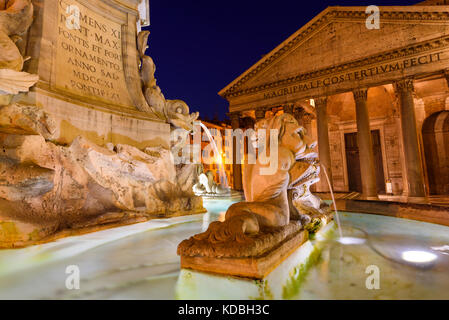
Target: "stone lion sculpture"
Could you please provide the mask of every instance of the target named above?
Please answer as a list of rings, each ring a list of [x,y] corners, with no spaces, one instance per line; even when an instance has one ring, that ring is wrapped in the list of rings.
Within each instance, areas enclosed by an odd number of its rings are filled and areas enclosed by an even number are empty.
[[[300,126],[294,117],[289,114],[282,114],[256,123],[255,129],[266,129],[267,134],[272,130],[276,130],[278,134],[278,146],[277,169],[274,174],[268,175],[261,174],[261,169],[267,169],[268,164],[262,164],[259,160],[254,164],[248,164],[244,166],[243,184],[246,201],[234,204],[227,210],[225,221],[212,223],[207,231],[181,243],[178,249],[180,255],[192,255],[196,254],[230,256],[240,255],[251,244],[265,248],[278,242],[291,230],[309,226],[312,219],[311,214],[325,214],[329,212],[328,206],[310,193],[309,187],[318,181],[319,169],[317,162],[317,156],[313,149],[317,144],[308,138],[304,128]],[[254,242],[257,237],[264,234],[271,234],[264,240]],[[274,147],[268,143],[266,147],[268,152],[276,152]],[[245,254],[249,256],[258,249],[249,249]],[[231,242],[240,244],[236,246],[223,245]],[[270,245],[265,244],[271,241]]]

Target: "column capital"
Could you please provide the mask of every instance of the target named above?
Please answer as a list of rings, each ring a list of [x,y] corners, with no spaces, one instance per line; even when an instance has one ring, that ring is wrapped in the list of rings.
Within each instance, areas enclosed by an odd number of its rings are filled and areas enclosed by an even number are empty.
[[[256,120],[259,120],[264,119],[266,114],[267,108],[263,107],[259,108],[256,108],[255,110],[255,114]]]
[[[407,78],[394,82],[394,87],[397,92],[413,92],[414,90],[414,82],[413,78]]]
[[[232,120],[238,118],[236,119],[240,119],[241,115],[241,112],[230,112],[226,114],[228,115],[227,116]]]
[[[304,123],[303,118],[305,116],[305,112],[303,108],[301,107],[296,107],[298,108],[294,108],[294,110],[292,114],[300,125],[302,125]]]
[[[368,88],[360,88],[353,90],[353,93],[354,99],[356,102],[360,101],[365,102],[367,101],[368,93]]]
[[[285,113],[293,114],[294,110],[294,105],[295,107],[294,103],[291,103],[283,105],[284,114]]]
[[[327,102],[328,98],[327,96],[322,96],[324,97],[319,97],[314,99],[315,103],[315,107],[318,108],[325,107],[327,106]]]
[[[240,127],[240,123],[241,113],[239,112],[231,112],[226,115],[231,119],[231,125],[233,129],[236,129]]]
[[[306,112],[303,107],[299,106],[296,109],[295,107],[294,114],[296,117],[300,117],[300,118],[304,116],[306,113]]]
[[[303,124],[307,125],[310,124],[311,124],[313,117],[311,114],[307,113],[306,112],[302,118],[303,120]]]

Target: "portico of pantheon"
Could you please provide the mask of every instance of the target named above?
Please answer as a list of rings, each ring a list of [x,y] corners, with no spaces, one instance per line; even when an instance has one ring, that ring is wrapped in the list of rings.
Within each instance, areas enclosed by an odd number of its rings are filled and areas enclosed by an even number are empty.
[[[420,201],[431,195],[449,195],[449,6],[442,1],[426,1],[413,6],[379,7],[379,29],[368,29],[366,7],[328,7],[218,93],[229,101],[229,115],[234,129],[240,127],[242,118],[249,117],[259,120],[267,116],[267,112],[287,112],[293,114],[300,124],[317,140],[320,161],[330,172],[330,180],[336,192],[360,192],[365,199],[378,199],[379,195],[390,194],[407,201]],[[234,165],[234,182],[236,189],[241,189],[241,165]],[[327,192],[328,188],[323,174],[316,191]]]

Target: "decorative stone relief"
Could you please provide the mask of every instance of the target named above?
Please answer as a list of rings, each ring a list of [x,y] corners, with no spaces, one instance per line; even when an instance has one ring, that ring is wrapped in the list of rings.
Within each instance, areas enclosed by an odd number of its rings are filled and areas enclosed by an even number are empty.
[[[190,115],[189,108],[185,102],[180,100],[166,100],[158,85],[155,77],[156,67],[152,58],[146,55],[145,53],[148,47],[148,38],[151,32],[147,31],[141,31],[138,36],[138,45],[141,61],[141,76],[143,84],[144,95],[151,111],[160,118],[170,123],[175,127],[185,129],[190,131],[193,130],[193,123],[199,116],[199,112],[191,114]]]
[[[19,39],[17,35],[25,33],[32,23],[33,7],[30,0],[0,1],[0,147],[2,151],[0,158],[0,247],[19,247],[53,239],[60,231],[95,230],[109,226],[120,225],[144,221],[153,217],[163,217],[204,212],[201,198],[193,194],[193,187],[198,181],[198,165],[175,165],[171,150],[159,147],[140,150],[132,146],[123,144],[100,146],[79,135],[68,147],[52,142],[58,126],[51,114],[36,106],[10,102],[17,93],[26,91],[38,81],[38,77],[21,71],[25,60],[21,55],[14,42]],[[193,128],[193,123],[198,117],[198,113],[190,114],[188,106],[181,100],[165,100],[154,78],[155,67],[151,58],[144,55],[148,35],[144,32],[138,39],[142,62],[142,79],[149,108],[140,111],[152,112],[175,128],[183,129],[186,137]]]

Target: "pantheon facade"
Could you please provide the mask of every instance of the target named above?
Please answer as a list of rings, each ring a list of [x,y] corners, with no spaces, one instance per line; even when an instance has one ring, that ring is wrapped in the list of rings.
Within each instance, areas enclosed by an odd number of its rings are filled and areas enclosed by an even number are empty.
[[[434,195],[449,195],[449,6],[442,1],[426,1],[413,6],[379,7],[379,29],[367,28],[367,18],[366,7],[330,7],[326,9],[218,93],[229,101],[229,114],[234,128],[241,127],[242,118],[250,117],[257,121],[267,116],[267,112],[287,112],[293,114],[296,118],[317,141],[320,161],[331,173],[331,182],[336,192],[358,192],[366,199],[376,199],[388,194],[406,201],[419,201]],[[234,165],[234,186],[241,190],[241,166]],[[323,178],[316,191],[328,192],[328,188]]]

